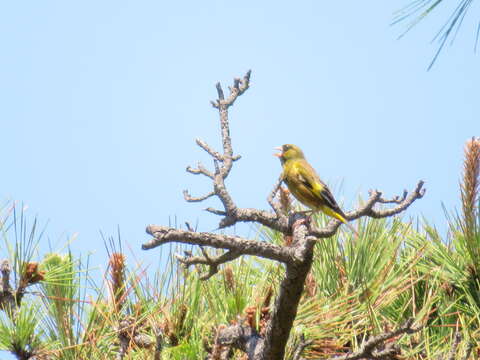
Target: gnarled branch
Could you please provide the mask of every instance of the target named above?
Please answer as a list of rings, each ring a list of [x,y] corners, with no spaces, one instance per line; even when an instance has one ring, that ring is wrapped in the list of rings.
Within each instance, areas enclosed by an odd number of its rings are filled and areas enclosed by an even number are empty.
[[[245,239],[238,236],[234,236],[204,232],[194,232],[180,229],[176,229],[162,226],[151,225],[147,228],[147,232],[154,238],[141,246],[144,251],[171,242],[175,242],[196,245],[208,246],[220,249],[225,249],[230,250],[234,253],[239,252],[245,255],[255,255],[285,263],[291,262],[293,258],[291,249],[282,247],[274,244]]]
[[[236,213],[236,206],[227,191],[224,180],[228,175],[231,169],[233,162],[240,159],[239,155],[234,156],[231,142],[228,119],[228,108],[233,105],[237,98],[245,92],[249,87],[251,71],[249,70],[246,74],[243,79],[235,78],[233,87],[229,87],[230,93],[229,97],[226,99],[220,83],[216,84],[218,99],[211,102],[214,107],[218,109],[220,117],[220,123],[222,138],[223,150],[223,154],[216,151],[204,141],[200,139],[196,139],[196,144],[214,158],[215,172],[211,172],[199,164],[197,170],[187,166],[187,171],[193,174],[203,174],[213,180],[213,191],[207,195],[196,197],[191,197],[185,189],[185,200],[192,202],[196,202],[204,200],[214,195],[218,197],[223,204],[226,214],[230,216]],[[221,165],[217,164],[221,161]]]
[[[292,360],[303,360],[301,356],[302,353],[305,349],[306,348],[312,344],[314,342],[311,340],[305,340],[305,338],[303,334],[300,336],[299,343],[296,345]]]
[[[390,217],[399,214],[409,207],[415,201],[423,197],[425,193],[425,189],[423,188],[424,182],[420,180],[409,196],[403,196],[403,200],[396,205],[395,207],[386,209],[378,210],[373,207],[378,203],[387,203],[382,197],[382,193],[376,190],[370,192],[370,196],[364,205],[353,211],[346,214],[346,219],[352,221],[365,216],[378,219],[381,218]],[[327,226],[321,229],[315,229],[311,231],[311,235],[318,238],[324,238],[333,236],[341,224],[341,222],[335,219],[331,219]]]
[[[260,241],[246,239],[241,237],[188,230],[189,231],[162,226],[149,225],[146,232],[154,238],[142,245],[143,250],[151,249],[166,243],[175,242],[201,246],[203,256],[193,256],[179,257],[179,261],[185,265],[205,264],[209,267],[208,273],[200,275],[203,280],[207,279],[216,273],[220,265],[243,255],[252,255],[280,262],[285,264],[285,275],[265,329],[265,335],[261,336],[252,329],[243,325],[232,325],[218,332],[216,344],[232,346],[247,353],[249,360],[283,360],[286,344],[295,318],[307,275],[311,268],[316,240],[334,235],[341,225],[339,221],[333,219],[322,229],[311,228],[306,214],[298,213],[289,214],[273,200],[281,185],[281,179],[278,180],[267,200],[273,211],[237,207],[225,184],[225,180],[229,174],[234,161],[241,157],[234,156],[229,129],[228,110],[240,96],[249,88],[251,71],[241,79],[235,79],[227,98],[219,82],[216,86],[218,97],[212,104],[219,112],[223,152],[218,152],[202,140],[196,139],[196,144],[212,157],[214,168],[213,172],[198,164],[196,169],[188,167],[187,171],[194,174],[201,174],[212,179],[213,190],[205,195],[193,198],[186,190],[183,195],[188,202],[202,201],[214,196],[222,202],[223,209],[206,208],[206,211],[222,217],[218,228],[228,227],[240,222],[251,222],[259,224],[293,237],[293,241],[288,245],[282,246]],[[382,197],[382,192],[372,191],[367,201],[358,208],[346,214],[346,218],[351,221],[361,217],[382,218],[399,214],[424,195],[423,181],[420,181],[412,192],[388,199]],[[366,342],[360,351],[338,359],[347,360],[359,359],[359,354],[381,357],[396,352],[392,344],[378,349],[379,344],[390,338],[411,331],[411,322],[395,332],[375,337]],[[227,250],[224,254],[213,257],[203,250],[203,246]],[[374,208],[378,204],[395,204],[391,207],[383,209]]]
[[[387,204],[394,203],[399,204],[405,200],[408,194],[408,190],[404,190],[403,194],[400,196],[395,196],[390,199],[386,199],[381,197],[378,202],[381,203]],[[371,194],[371,191],[368,193]]]
[[[184,256],[176,255],[176,257],[184,266],[188,267],[192,265],[200,265],[198,264],[208,265],[209,269],[208,273],[202,274],[200,277],[201,280],[206,280],[218,272],[218,266],[222,264],[233,260],[237,258],[243,254],[237,250],[231,250],[220,255],[212,257],[201,247],[202,252],[204,256]]]
[[[213,174],[208,170],[199,162],[196,169],[189,166],[186,169],[186,171],[192,174],[197,175],[201,174],[210,178],[213,179]]]
[[[412,334],[421,330],[422,327],[413,327],[414,319],[410,319],[397,329],[392,331],[388,331],[372,337],[363,344],[359,350],[353,353],[338,357],[331,358],[330,360],[350,360],[373,359],[385,359],[387,355],[393,355],[399,352],[394,343],[385,344],[386,341],[404,334]]]
[[[191,202],[200,202],[205,200],[215,195],[214,192],[211,192],[203,196],[199,197],[193,197],[189,194],[187,190],[184,190],[183,192],[184,198],[186,201]]]

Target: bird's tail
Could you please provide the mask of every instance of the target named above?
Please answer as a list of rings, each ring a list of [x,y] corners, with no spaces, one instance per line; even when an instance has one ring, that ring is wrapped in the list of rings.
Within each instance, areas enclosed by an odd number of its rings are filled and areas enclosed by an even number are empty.
[[[358,238],[359,235],[355,228],[345,219],[344,214],[340,214],[339,212],[333,210],[333,209],[326,207],[325,206],[322,210],[328,215],[337,219],[347,226],[355,235]]]

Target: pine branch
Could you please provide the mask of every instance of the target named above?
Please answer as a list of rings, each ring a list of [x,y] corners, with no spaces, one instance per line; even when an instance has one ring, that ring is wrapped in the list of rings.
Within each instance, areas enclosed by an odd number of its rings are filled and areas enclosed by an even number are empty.
[[[358,351],[338,357],[333,357],[328,360],[344,360],[379,359],[384,359],[388,356],[392,356],[399,353],[399,351],[394,342],[389,342],[386,346],[384,342],[405,334],[412,334],[421,330],[421,327],[413,327],[414,319],[410,319],[397,329],[392,331],[388,331],[372,337],[365,342]]]
[[[209,171],[200,164],[197,169],[187,168],[188,173],[201,174],[211,179],[213,187],[212,191],[202,196],[193,197],[187,191],[183,192],[185,199],[190,202],[203,201],[216,196],[223,205],[223,210],[210,208],[205,210],[222,217],[218,228],[224,228],[240,222],[251,222],[263,225],[292,237],[292,241],[287,247],[260,241],[247,239],[241,237],[205,232],[197,232],[189,227],[185,230],[156,225],[149,225],[146,230],[153,238],[142,245],[142,249],[148,250],[170,242],[182,243],[200,246],[204,256],[179,256],[178,260],[186,266],[201,264],[209,266],[209,272],[200,276],[204,281],[217,273],[219,266],[243,255],[257,256],[285,264],[285,273],[263,337],[247,326],[235,324],[218,331],[216,343],[223,346],[228,345],[246,352],[249,360],[283,360],[286,345],[303,291],[306,278],[312,266],[314,246],[319,239],[334,235],[340,226],[338,221],[332,220],[322,229],[312,229],[304,213],[288,213],[272,200],[280,188],[280,178],[277,182],[267,200],[273,211],[237,207],[224,182],[231,170],[233,163],[240,156],[234,156],[229,129],[228,110],[240,96],[249,88],[251,71],[241,79],[235,79],[227,99],[220,84],[216,85],[218,97],[212,104],[219,112],[223,152],[218,152],[202,140],[197,140],[197,145],[209,154],[213,159],[214,171]],[[385,200],[380,191],[373,191],[366,203],[357,209],[346,214],[349,221],[362,217],[381,218],[394,216],[404,211],[426,193],[421,180],[411,193]],[[394,349],[375,350],[379,343],[390,338],[388,334],[373,338],[362,347],[364,354],[369,353],[385,356]],[[203,246],[226,250],[226,252],[216,256],[209,255]],[[392,204],[395,206],[385,209],[375,209],[376,204]],[[392,334],[408,333],[412,328],[407,327]]]

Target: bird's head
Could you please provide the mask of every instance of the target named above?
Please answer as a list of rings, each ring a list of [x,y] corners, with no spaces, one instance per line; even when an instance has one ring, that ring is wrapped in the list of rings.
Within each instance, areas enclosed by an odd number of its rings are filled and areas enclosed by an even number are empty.
[[[275,156],[279,157],[279,158],[282,163],[282,164],[289,160],[304,159],[304,155],[302,151],[298,146],[291,144],[285,144],[280,147],[276,148],[274,148],[282,152],[274,154]]]

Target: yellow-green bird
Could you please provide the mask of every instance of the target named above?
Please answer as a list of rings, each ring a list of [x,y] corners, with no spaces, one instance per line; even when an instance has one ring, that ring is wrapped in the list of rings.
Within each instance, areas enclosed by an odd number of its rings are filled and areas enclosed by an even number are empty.
[[[276,149],[282,152],[274,155],[280,158],[283,169],[281,178],[286,184],[289,190],[298,201],[315,211],[319,210],[330,216],[335,218],[347,225],[356,233],[355,229],[348,223],[343,212],[338,205],[327,185],[323,182],[313,168],[306,160],[302,151],[298,146],[290,144],[286,144]]]

